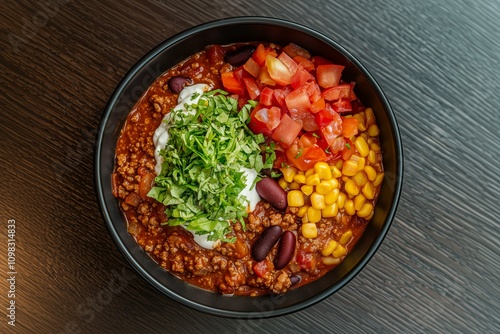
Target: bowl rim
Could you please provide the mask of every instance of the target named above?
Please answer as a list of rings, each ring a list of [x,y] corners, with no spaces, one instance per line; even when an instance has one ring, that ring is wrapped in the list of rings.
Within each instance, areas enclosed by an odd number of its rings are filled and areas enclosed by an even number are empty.
[[[278,18],[262,16],[239,16],[235,17],[225,18],[202,23],[175,34],[160,43],[138,60],[119,82],[108,101],[101,117],[94,147],[94,184],[100,210],[107,228],[115,244],[126,259],[147,282],[169,297],[185,305],[202,312],[214,315],[236,318],[261,318],[279,316],[302,310],[319,302],[330,296],[343,287],[350,281],[364,268],[374,255],[385,238],[394,218],[400,200],[403,182],[403,154],[402,141],[396,117],[390,104],[381,87],[365,66],[353,55],[336,41],[321,32],[298,23]],[[182,296],[164,286],[154,279],[134,257],[121,238],[107,208],[106,199],[102,188],[103,182],[100,167],[101,163],[102,145],[105,129],[111,114],[117,102],[131,79],[154,58],[165,49],[201,31],[233,24],[263,24],[283,27],[300,31],[324,42],[336,49],[359,69],[376,92],[388,119],[393,133],[396,158],[396,177],[392,203],[379,233],[373,241],[372,245],[358,263],[344,276],[337,283],[321,292],[297,304],[281,308],[263,311],[247,312],[226,310],[200,304]]]

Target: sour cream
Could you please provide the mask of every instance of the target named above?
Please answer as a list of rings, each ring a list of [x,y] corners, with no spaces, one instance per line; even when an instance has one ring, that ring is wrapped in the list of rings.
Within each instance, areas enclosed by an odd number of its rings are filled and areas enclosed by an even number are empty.
[[[155,169],[155,174],[159,175],[162,169],[162,165],[164,161],[163,157],[160,155],[160,151],[166,146],[169,138],[169,125],[170,113],[166,114],[158,128],[154,131],[153,140],[155,147],[155,158],[156,162]],[[246,180],[246,186],[237,197],[246,197],[248,202],[247,212],[252,212],[260,200],[260,197],[255,188],[254,182],[257,177],[257,172],[253,169],[243,167],[239,170],[244,173]],[[196,104],[204,92],[209,90],[209,86],[205,84],[197,84],[190,86],[186,86],[180,93],[178,99],[178,103],[174,110],[181,110],[184,112],[189,112],[185,107],[186,104]],[[192,231],[187,230],[193,234],[194,240],[200,246],[207,249],[214,249],[220,242],[220,240],[212,241],[208,240],[208,235],[199,235]]]

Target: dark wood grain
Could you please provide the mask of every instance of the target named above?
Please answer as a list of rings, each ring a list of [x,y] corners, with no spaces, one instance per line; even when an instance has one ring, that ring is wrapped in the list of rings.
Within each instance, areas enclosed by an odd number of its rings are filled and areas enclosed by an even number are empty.
[[[43,1],[0,1],[0,186],[1,255],[6,253],[8,219],[16,219],[17,263],[16,328],[9,327],[2,311],[0,332],[39,333],[155,333],[325,333],[418,332],[491,333],[500,332],[500,262],[499,258],[500,176],[500,3],[494,0],[394,1],[238,1],[177,1],[155,0],[136,2],[47,0]],[[158,293],[133,271],[114,245],[105,228],[94,196],[92,159],[96,130],[106,102],[121,78],[140,57],[163,40],[191,26],[216,19],[241,15],[262,15],[289,19],[323,32],[341,43],[366,65],[384,89],[396,113],[404,140],[405,176],[403,194],[394,223],[384,243],[367,267],[340,292],[305,310],[286,316],[263,320],[234,320],[209,316],[190,309]],[[3,311],[8,303],[5,280],[6,256],[1,256],[0,269],[2,280],[0,302]]]

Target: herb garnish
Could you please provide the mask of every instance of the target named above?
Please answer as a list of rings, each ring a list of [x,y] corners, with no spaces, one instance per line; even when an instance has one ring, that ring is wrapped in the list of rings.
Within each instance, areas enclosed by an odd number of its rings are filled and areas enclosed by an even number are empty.
[[[220,90],[203,93],[197,104],[186,105],[187,112],[180,110],[172,110],[169,119],[169,139],[165,147],[160,153],[164,160],[161,173],[155,179],[156,184],[147,195],[166,205],[166,214],[169,219],[167,223],[172,226],[183,225],[186,229],[201,235],[208,234],[208,240],[220,240],[226,242],[235,242],[235,237],[228,236],[232,230],[231,223],[239,222],[245,227],[243,218],[247,216],[248,198],[239,195],[246,185],[246,178],[242,168],[255,169],[258,173],[264,168],[271,168],[275,157],[273,147],[264,144],[266,138],[261,134],[255,135],[247,126],[251,109],[256,105],[256,101],[250,101],[238,112],[238,101],[227,96],[227,92]],[[262,160],[261,145],[266,153],[266,161]]]

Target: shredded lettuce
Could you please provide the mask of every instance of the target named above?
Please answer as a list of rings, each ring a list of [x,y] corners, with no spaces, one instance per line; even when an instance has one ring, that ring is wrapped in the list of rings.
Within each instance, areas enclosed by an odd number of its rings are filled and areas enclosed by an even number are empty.
[[[187,112],[180,110],[172,110],[169,119],[169,139],[164,149],[159,152],[164,160],[161,173],[155,178],[155,185],[147,195],[166,205],[167,224],[173,226],[180,225],[200,235],[208,234],[208,240],[220,240],[226,242],[235,242],[235,236],[231,237],[232,223],[239,222],[245,227],[243,218],[247,216],[248,198],[239,195],[246,185],[246,180],[242,167],[254,169],[259,173],[263,168],[271,168],[275,157],[273,148],[265,144],[265,137],[261,134],[254,134],[247,126],[250,113],[257,103],[251,100],[238,112],[238,101],[228,96],[226,91],[214,90],[203,94],[197,104],[186,105]],[[264,162],[262,151],[266,158]]]

